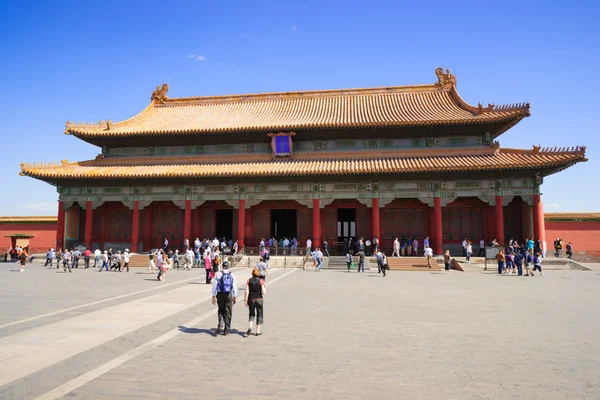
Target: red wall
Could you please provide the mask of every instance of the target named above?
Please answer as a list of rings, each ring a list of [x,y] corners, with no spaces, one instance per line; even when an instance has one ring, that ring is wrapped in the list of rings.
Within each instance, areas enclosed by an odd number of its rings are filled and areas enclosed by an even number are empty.
[[[573,245],[575,252],[582,251],[594,254],[600,254],[600,221],[579,222],[573,221],[546,221],[546,239],[549,252],[553,249],[553,243],[556,238],[562,239],[565,245],[570,241]]]
[[[57,223],[8,223],[4,224],[0,224],[0,253],[3,253],[12,246],[11,237],[7,237],[6,234],[13,234],[17,233],[30,234],[34,235],[29,240],[29,253],[44,253],[50,248],[55,247]]]

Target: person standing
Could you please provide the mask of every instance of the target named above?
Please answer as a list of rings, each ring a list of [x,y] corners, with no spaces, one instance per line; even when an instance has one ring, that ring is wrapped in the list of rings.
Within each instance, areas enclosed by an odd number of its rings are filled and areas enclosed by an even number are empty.
[[[393,250],[392,257],[400,257],[400,243],[397,237],[394,241],[393,244]]]
[[[506,259],[502,249],[496,254],[496,258],[498,265],[498,274],[502,274],[503,270],[504,270],[505,262]]]
[[[251,336],[254,319],[256,316],[256,331],[255,335],[258,336],[262,335],[260,328],[263,323],[263,298],[266,292],[266,288],[264,280],[260,278],[260,271],[255,267],[252,272],[252,278],[247,280],[245,294],[245,304],[249,309],[249,327],[244,336],[245,337]]]
[[[56,269],[59,269],[60,267],[61,262],[63,253],[61,248],[59,248],[56,253],[57,266]]]
[[[323,258],[323,254],[320,249],[321,248],[316,248],[314,253],[313,254],[316,265],[314,270],[320,272],[322,267]]]
[[[426,247],[424,251],[424,255],[427,259],[427,261],[429,269],[433,268],[432,267],[431,262],[432,257],[433,259],[433,249],[432,251],[431,247]]]
[[[479,242],[479,249],[478,256],[485,256],[485,240],[483,237]]]
[[[71,272],[72,274],[71,267],[72,255],[70,251],[69,250],[65,250],[65,251],[63,254],[63,269],[66,274],[68,268],[70,274]]]
[[[429,236],[426,236],[423,242],[424,249],[430,247],[430,243]]]
[[[166,251],[168,247],[169,243],[168,239],[165,236],[163,246],[163,250],[165,250]]]
[[[312,252],[312,242],[310,238],[311,237],[308,237],[306,243],[306,253],[309,254]]]
[[[223,335],[225,336],[229,335],[230,331],[232,316],[232,310],[237,298],[238,292],[235,275],[229,270],[230,265],[228,261],[223,261],[223,270],[218,272],[215,277],[212,292],[212,305],[218,305],[218,326],[214,335],[218,335],[223,328]]]
[[[378,236],[374,236],[372,246],[373,244],[373,251],[375,251],[379,250],[379,241],[377,237]]]
[[[412,242],[413,251],[415,256],[418,256],[418,247],[419,243],[416,237],[415,237]]]
[[[365,254],[366,253],[362,250],[361,250],[357,252],[358,260],[358,268],[357,272],[360,273],[362,269],[362,273],[364,273]]]
[[[174,255],[173,254],[172,264],[175,268],[179,269],[179,251],[180,250],[176,249]],[[188,243],[187,249],[189,250],[190,248]]]
[[[473,253],[472,247],[472,243],[469,241],[467,241],[466,250],[466,263],[470,263],[470,260]]]
[[[346,255],[347,272],[348,271],[349,273],[352,265],[353,259],[351,253],[348,251]]]
[[[105,250],[101,257],[102,264],[99,270],[100,273],[104,268],[106,268],[107,273],[109,271],[108,260],[109,260],[108,256],[108,252]]]
[[[463,240],[461,244],[463,249],[463,256],[465,257],[467,256],[466,251],[467,253],[467,244],[468,242],[466,238],[464,239]]]
[[[325,255],[328,257],[330,257],[330,255],[328,251],[328,243],[326,239],[324,239],[323,244]]]
[[[236,240],[233,245],[233,256],[236,256],[238,252],[239,246],[238,241]]]
[[[523,258],[524,260],[522,253],[519,252],[514,255],[514,258],[513,262],[516,267],[518,276],[522,276],[523,271],[522,270]]]
[[[126,248],[123,254],[123,259],[124,261],[123,270],[127,268],[127,272],[129,272],[129,265],[130,257],[129,250],[130,249]]]
[[[185,238],[184,243],[184,250],[187,251],[190,247],[189,239],[187,238]]]
[[[444,254],[444,264],[445,274],[447,275],[451,274],[450,269],[450,264],[451,260],[450,251],[448,250],[446,250]]]

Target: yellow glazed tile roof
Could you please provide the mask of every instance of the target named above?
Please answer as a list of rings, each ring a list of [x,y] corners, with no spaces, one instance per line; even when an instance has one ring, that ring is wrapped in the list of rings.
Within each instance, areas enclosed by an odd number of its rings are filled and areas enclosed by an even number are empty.
[[[80,179],[133,179],[251,177],[347,175],[365,175],[468,171],[513,170],[528,170],[544,168],[565,168],[577,162],[585,161],[585,146],[571,149],[543,150],[490,149],[487,153],[437,156],[394,156],[374,158],[303,159],[267,161],[213,162],[201,163],[201,156],[196,162],[155,165],[142,165],[139,160],[131,159],[131,165],[110,165],[111,159],[73,163],[65,162],[61,165],[53,164],[21,164],[21,174],[43,180]]]
[[[168,85],[163,85],[163,89],[157,88],[148,107],[135,117],[121,122],[103,121],[93,124],[67,123],[65,133],[85,138],[93,138],[146,135],[216,133],[262,131],[291,131],[295,130],[410,126],[475,124],[497,122],[516,122],[529,115],[529,104],[519,104],[503,106],[471,106],[460,97],[455,87],[456,80],[452,74],[438,71],[438,82],[432,85],[402,86],[376,88],[274,93],[186,98],[170,98],[166,96]]]
[[[57,216],[2,216],[0,219],[0,224],[33,223],[57,223]]]
[[[545,213],[543,218],[547,221],[577,221],[581,222],[586,221],[600,221],[600,213]]]

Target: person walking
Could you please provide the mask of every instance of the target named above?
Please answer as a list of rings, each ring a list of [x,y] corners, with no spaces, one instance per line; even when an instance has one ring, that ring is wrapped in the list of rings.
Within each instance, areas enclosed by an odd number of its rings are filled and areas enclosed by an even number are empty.
[[[485,240],[483,237],[479,242],[479,248],[478,257],[481,256],[485,256]]]
[[[130,249],[126,248],[123,254],[123,259],[124,261],[123,270],[127,268],[127,272],[129,272],[129,265],[130,257],[129,250]]]
[[[314,257],[316,264],[315,270],[319,272],[321,271],[323,259],[323,254],[320,249],[321,248],[316,248],[315,252],[314,253]]]
[[[155,270],[156,266],[156,261],[158,250],[155,252],[149,252],[149,263],[148,272],[149,274],[153,274]]]
[[[63,269],[66,274],[68,268],[69,273],[72,273],[71,268],[72,255],[70,251],[66,250],[65,251],[63,254]]]
[[[346,255],[347,272],[350,272],[351,266],[352,266],[353,258],[350,252],[348,251]]]
[[[393,250],[392,257],[400,257],[400,243],[397,237],[394,241],[393,244]]]
[[[81,253],[78,248],[76,248],[73,250],[72,257],[72,262],[73,268],[74,268],[78,269],[79,261],[80,256],[81,258]]]
[[[385,254],[385,252],[379,252],[377,253],[381,254],[381,262],[382,264],[381,269],[383,273],[383,277],[386,277],[386,271],[389,270],[389,266],[387,262],[387,258]]]
[[[450,251],[448,250],[446,250],[444,254],[444,264],[445,274],[447,275],[451,274],[450,269],[450,264],[451,260]]]
[[[20,272],[25,272],[25,266],[28,256],[28,255],[25,249],[24,248],[18,256],[18,260],[20,261]]]
[[[264,280],[260,278],[260,272],[258,268],[254,268],[252,272],[252,277],[246,283],[245,298],[244,300],[245,304],[249,309],[249,327],[247,331],[244,335],[245,338],[251,335],[255,316],[256,318],[256,331],[255,335],[258,336],[262,335],[260,329],[263,323],[263,315],[264,309],[263,298],[266,292],[266,286]]]
[[[541,276],[542,275],[543,276],[541,260],[541,253],[536,253],[533,259],[533,264],[534,266],[532,272],[532,277],[534,272],[537,270],[539,270]]]
[[[210,284],[212,280],[213,276],[212,267],[212,261],[209,253],[207,251],[204,256],[204,264],[206,275],[206,284]]]
[[[101,263],[101,258],[102,254],[100,250],[100,249],[97,248],[94,252],[94,268],[100,268],[102,264]]]
[[[179,251],[180,250],[176,249],[174,255],[173,253],[172,263],[173,267],[179,269]],[[187,250],[188,249],[190,249],[189,244],[188,242]]]
[[[238,241],[236,240],[233,245],[233,256],[236,256],[238,252],[239,246]]]
[[[522,253],[517,253],[514,255],[514,259],[513,262],[516,267],[518,276],[522,276],[523,272],[522,270],[522,266],[524,258]]]
[[[514,256],[512,251],[507,251],[509,252],[505,255],[506,263],[505,261],[506,266],[505,270],[505,274],[513,274],[515,273],[514,260]]]
[[[100,273],[104,268],[106,268],[107,273],[109,271],[108,260],[109,262],[108,251],[105,250],[101,257],[102,264],[99,270]]]
[[[326,239],[323,242],[324,254],[328,257],[330,257],[330,255],[328,251],[328,243]]]
[[[157,280],[161,281],[164,279],[161,279],[163,274],[163,264],[165,261],[167,257],[166,258],[166,253],[164,249],[163,249],[158,252],[157,253],[156,262],[156,266],[158,270]]]
[[[63,254],[62,250],[63,249],[59,248],[56,253],[57,266],[56,269],[59,269],[60,267],[61,262]]]
[[[362,250],[361,250],[357,252],[358,260],[358,268],[357,272],[360,273],[362,269],[362,273],[364,273],[365,254],[366,253]]]
[[[238,292],[236,280],[235,276],[229,269],[230,266],[228,261],[223,261],[223,270],[216,273],[212,290],[212,305],[218,305],[218,326],[214,334],[217,335],[223,330],[223,335],[225,336],[229,335],[230,331],[232,316],[232,310],[237,298]]]
[[[88,269],[90,265],[91,250],[88,248],[87,247],[83,254],[84,258],[84,269]]]
[[[433,268],[432,267],[431,262],[432,257],[433,259],[433,251],[431,247],[426,247],[424,251],[424,255],[427,259],[427,261],[429,269]]]
[[[260,257],[256,267],[260,271],[259,278],[266,282],[266,280],[268,273],[268,268],[266,263],[265,262],[263,257]]]
[[[573,246],[571,242],[568,242],[567,246],[566,244],[566,249],[567,259],[572,259],[573,251]]]
[[[48,266],[52,267],[52,256],[51,258],[52,249],[49,249],[47,252],[46,257],[46,261],[44,265],[44,267],[48,267]]]
[[[530,252],[526,252],[525,258],[526,268],[526,275],[524,276],[533,276],[532,263],[533,265],[533,257],[531,253]]]
[[[378,267],[378,273],[381,273],[382,271],[383,262],[382,257],[382,252],[379,250],[378,249],[375,253],[375,255]],[[384,273],[385,275],[385,272]]]

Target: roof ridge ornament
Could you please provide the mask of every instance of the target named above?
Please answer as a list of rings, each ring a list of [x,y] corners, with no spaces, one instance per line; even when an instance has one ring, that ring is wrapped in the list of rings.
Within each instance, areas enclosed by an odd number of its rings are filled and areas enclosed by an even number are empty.
[[[153,92],[150,100],[156,103],[164,104],[167,99],[168,99],[167,94],[167,93],[169,89],[169,85],[165,83],[161,86],[157,86],[155,90]]]
[[[439,90],[446,89],[451,89],[457,82],[455,75],[451,73],[449,69],[444,70],[442,67],[438,67],[435,71],[439,81],[434,84]]]

